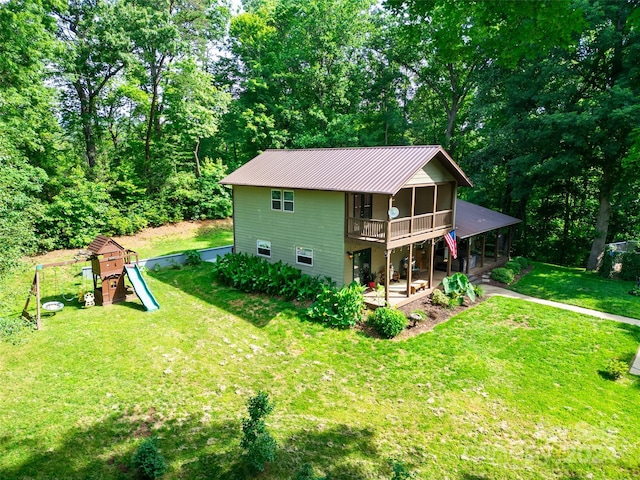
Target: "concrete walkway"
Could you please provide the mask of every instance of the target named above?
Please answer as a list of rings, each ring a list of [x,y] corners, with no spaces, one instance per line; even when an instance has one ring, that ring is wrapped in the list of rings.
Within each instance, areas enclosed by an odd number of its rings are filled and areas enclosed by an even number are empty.
[[[499,287],[483,284],[482,286],[487,296],[500,296],[514,298],[571,311],[604,319],[615,321],[632,325],[640,326],[640,319],[636,319],[619,315],[612,314],[584,308],[576,306],[548,300],[532,297]]]
[[[593,310],[571,305],[528,296],[502,288],[490,285],[483,284],[482,286],[487,296],[500,296],[519,299],[570,311],[592,316],[603,319],[615,321],[631,325],[640,326],[640,320],[628,317]],[[640,377],[640,348],[631,362],[629,373]]]

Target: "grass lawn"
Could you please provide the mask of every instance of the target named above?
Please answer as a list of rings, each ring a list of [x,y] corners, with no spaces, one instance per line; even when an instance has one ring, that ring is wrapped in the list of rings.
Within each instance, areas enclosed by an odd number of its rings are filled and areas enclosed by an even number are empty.
[[[279,444],[276,460],[260,479],[289,479],[302,462],[312,462],[318,471],[337,479],[391,478],[387,458],[400,458],[424,479],[626,479],[640,476],[640,382],[631,376],[613,383],[599,373],[610,358],[630,359],[640,342],[640,329],[511,299],[495,297],[438,326],[435,331],[398,342],[368,338],[355,331],[334,331],[301,319],[301,312],[289,303],[243,294],[211,284],[210,265],[150,273],[147,280],[162,309],[147,314],[137,302],[84,310],[71,306],[43,321],[45,327],[19,346],[0,343],[0,479],[133,479],[128,464],[141,438],[154,434],[170,468],[165,479],[246,478],[239,465],[241,425],[248,396],[264,388],[275,400],[277,407],[266,423]]]
[[[141,259],[183,252],[188,250],[209,248],[233,244],[233,227],[230,219],[210,220],[198,222],[183,222],[145,230],[133,236],[113,238],[126,248],[136,251]],[[41,256],[29,258],[21,268],[13,274],[11,278],[0,283],[0,315],[20,315],[32,283],[34,274],[34,265],[38,264],[72,260],[79,249],[54,251]],[[55,300],[61,301],[62,293],[69,298],[79,289],[88,290],[92,288],[85,280],[84,285],[79,273],[83,266],[90,266],[89,262],[69,266],[43,269],[42,288],[43,301]]]
[[[188,250],[209,248],[234,244],[233,229],[230,219],[196,223],[182,222],[174,226],[169,225],[155,230],[160,230],[160,232],[155,231],[147,237],[144,233],[131,237],[118,237],[117,241],[122,242],[123,246],[138,252],[140,259],[177,253],[181,253]],[[191,226],[196,228],[187,228]]]
[[[591,309],[625,316],[640,319],[640,300],[637,296],[629,295],[628,291],[634,286],[635,282],[608,279],[603,279],[595,272],[587,272],[583,269],[564,267],[541,263],[535,263],[534,269],[510,288],[517,292],[535,297],[552,300]]]

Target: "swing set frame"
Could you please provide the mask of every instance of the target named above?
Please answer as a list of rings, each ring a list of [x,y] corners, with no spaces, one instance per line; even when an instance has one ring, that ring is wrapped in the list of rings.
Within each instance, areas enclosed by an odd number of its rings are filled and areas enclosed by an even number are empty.
[[[42,307],[41,304],[41,281],[40,276],[42,271],[45,268],[57,267],[91,261],[91,258],[76,258],[73,260],[36,265],[35,273],[31,288],[22,313],[22,317],[31,322],[35,322],[36,330],[40,330],[41,326]],[[36,298],[36,313],[34,316],[28,312],[28,309],[32,296]]]

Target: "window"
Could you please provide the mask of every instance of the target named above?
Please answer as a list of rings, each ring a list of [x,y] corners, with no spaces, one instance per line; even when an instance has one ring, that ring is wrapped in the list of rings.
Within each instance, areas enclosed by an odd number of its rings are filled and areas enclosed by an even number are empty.
[[[306,248],[300,247],[296,247],[296,263],[311,266],[313,266],[313,249]]]
[[[372,194],[362,193],[354,194],[354,217],[364,219],[372,219]]]
[[[289,212],[293,212],[294,210],[294,192],[285,190],[283,193],[284,201],[283,206],[283,210]]]
[[[280,190],[272,190],[271,193],[271,206],[272,210],[281,210],[282,208],[282,191]]]
[[[289,212],[294,212],[294,192],[290,190],[271,190],[271,206],[272,210],[279,210]]]
[[[257,240],[257,255],[259,256],[271,258],[271,242],[262,240]]]

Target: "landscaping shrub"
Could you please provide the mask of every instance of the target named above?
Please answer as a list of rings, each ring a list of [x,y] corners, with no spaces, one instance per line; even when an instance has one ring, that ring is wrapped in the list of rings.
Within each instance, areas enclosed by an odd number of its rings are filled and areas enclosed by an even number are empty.
[[[410,472],[403,462],[398,460],[391,459],[389,462],[392,468],[392,475],[391,480],[407,480],[411,479],[416,478],[416,472]]]
[[[28,321],[21,317],[0,317],[0,341],[10,343],[14,345],[17,345],[23,342],[27,332],[33,328]]]
[[[621,259],[622,263],[622,267],[619,274],[619,278],[623,280],[632,281],[636,281],[640,276],[640,253],[628,252],[623,254]]]
[[[399,310],[387,307],[379,307],[369,316],[369,323],[379,334],[385,338],[392,338],[396,336],[406,328],[408,324],[407,318],[403,312]]]
[[[504,264],[504,268],[506,268],[512,271],[514,275],[518,275],[521,271],[521,267],[520,263],[517,262],[512,260],[513,261],[509,261]]]
[[[324,323],[337,328],[349,328],[355,326],[360,319],[364,310],[364,298],[363,294],[365,287],[360,285],[353,281],[351,284],[340,289],[329,286],[323,286],[322,292],[318,295],[316,301],[307,309],[307,314],[310,319]]]
[[[511,260],[514,261],[518,263],[521,267],[521,269],[525,269],[532,265],[531,264],[530,260],[525,257],[521,256],[516,257]]]
[[[442,282],[444,288],[444,292],[450,299],[450,303],[453,304],[462,305],[464,301],[464,297],[468,296],[473,303],[476,299],[473,284],[470,283],[468,277],[462,273],[455,273],[454,275],[444,278]]]
[[[149,438],[142,442],[133,457],[133,465],[138,471],[141,478],[152,480],[162,477],[166,471],[167,467],[166,463],[163,457],[158,451],[156,438]]]
[[[269,396],[266,392],[259,391],[257,395],[250,397],[247,403],[249,418],[243,420],[242,429],[243,435],[240,445],[245,451],[244,457],[247,464],[252,471],[257,472],[263,472],[267,463],[273,462],[277,448],[277,443],[267,430],[263,419],[272,412],[275,407],[274,403],[269,400]]]
[[[604,278],[611,278],[613,271],[613,266],[615,262],[615,254],[610,246],[607,246],[603,254],[598,271],[599,275]]]
[[[620,378],[628,372],[629,367],[627,363],[618,359],[610,359],[606,365],[604,371],[609,378],[613,380],[616,380]]]
[[[196,250],[189,250],[183,253],[185,253],[186,260],[185,264],[194,266],[196,265],[200,265],[203,261],[200,253]]]
[[[478,298],[480,298],[484,296],[485,294],[484,288],[480,285],[476,284],[473,285],[475,296]]]
[[[292,480],[327,480],[327,477],[316,476],[313,467],[310,463],[305,463],[296,473],[292,478]]]
[[[441,289],[437,289],[433,291],[431,299],[432,304],[443,307],[448,308],[451,304],[450,299]]]
[[[331,280],[327,278],[313,277],[304,274],[298,269],[281,262],[271,263],[259,257],[242,253],[229,253],[222,257],[219,257],[213,265],[214,274],[219,282],[247,293],[262,293],[274,296],[282,296],[286,300],[314,300],[322,292],[326,284],[332,284]]]
[[[507,268],[495,268],[491,273],[491,279],[495,280],[495,281],[509,285],[514,281],[514,275],[513,271]]]
[[[629,295],[640,296],[640,286],[635,286],[627,293],[631,294]]]

